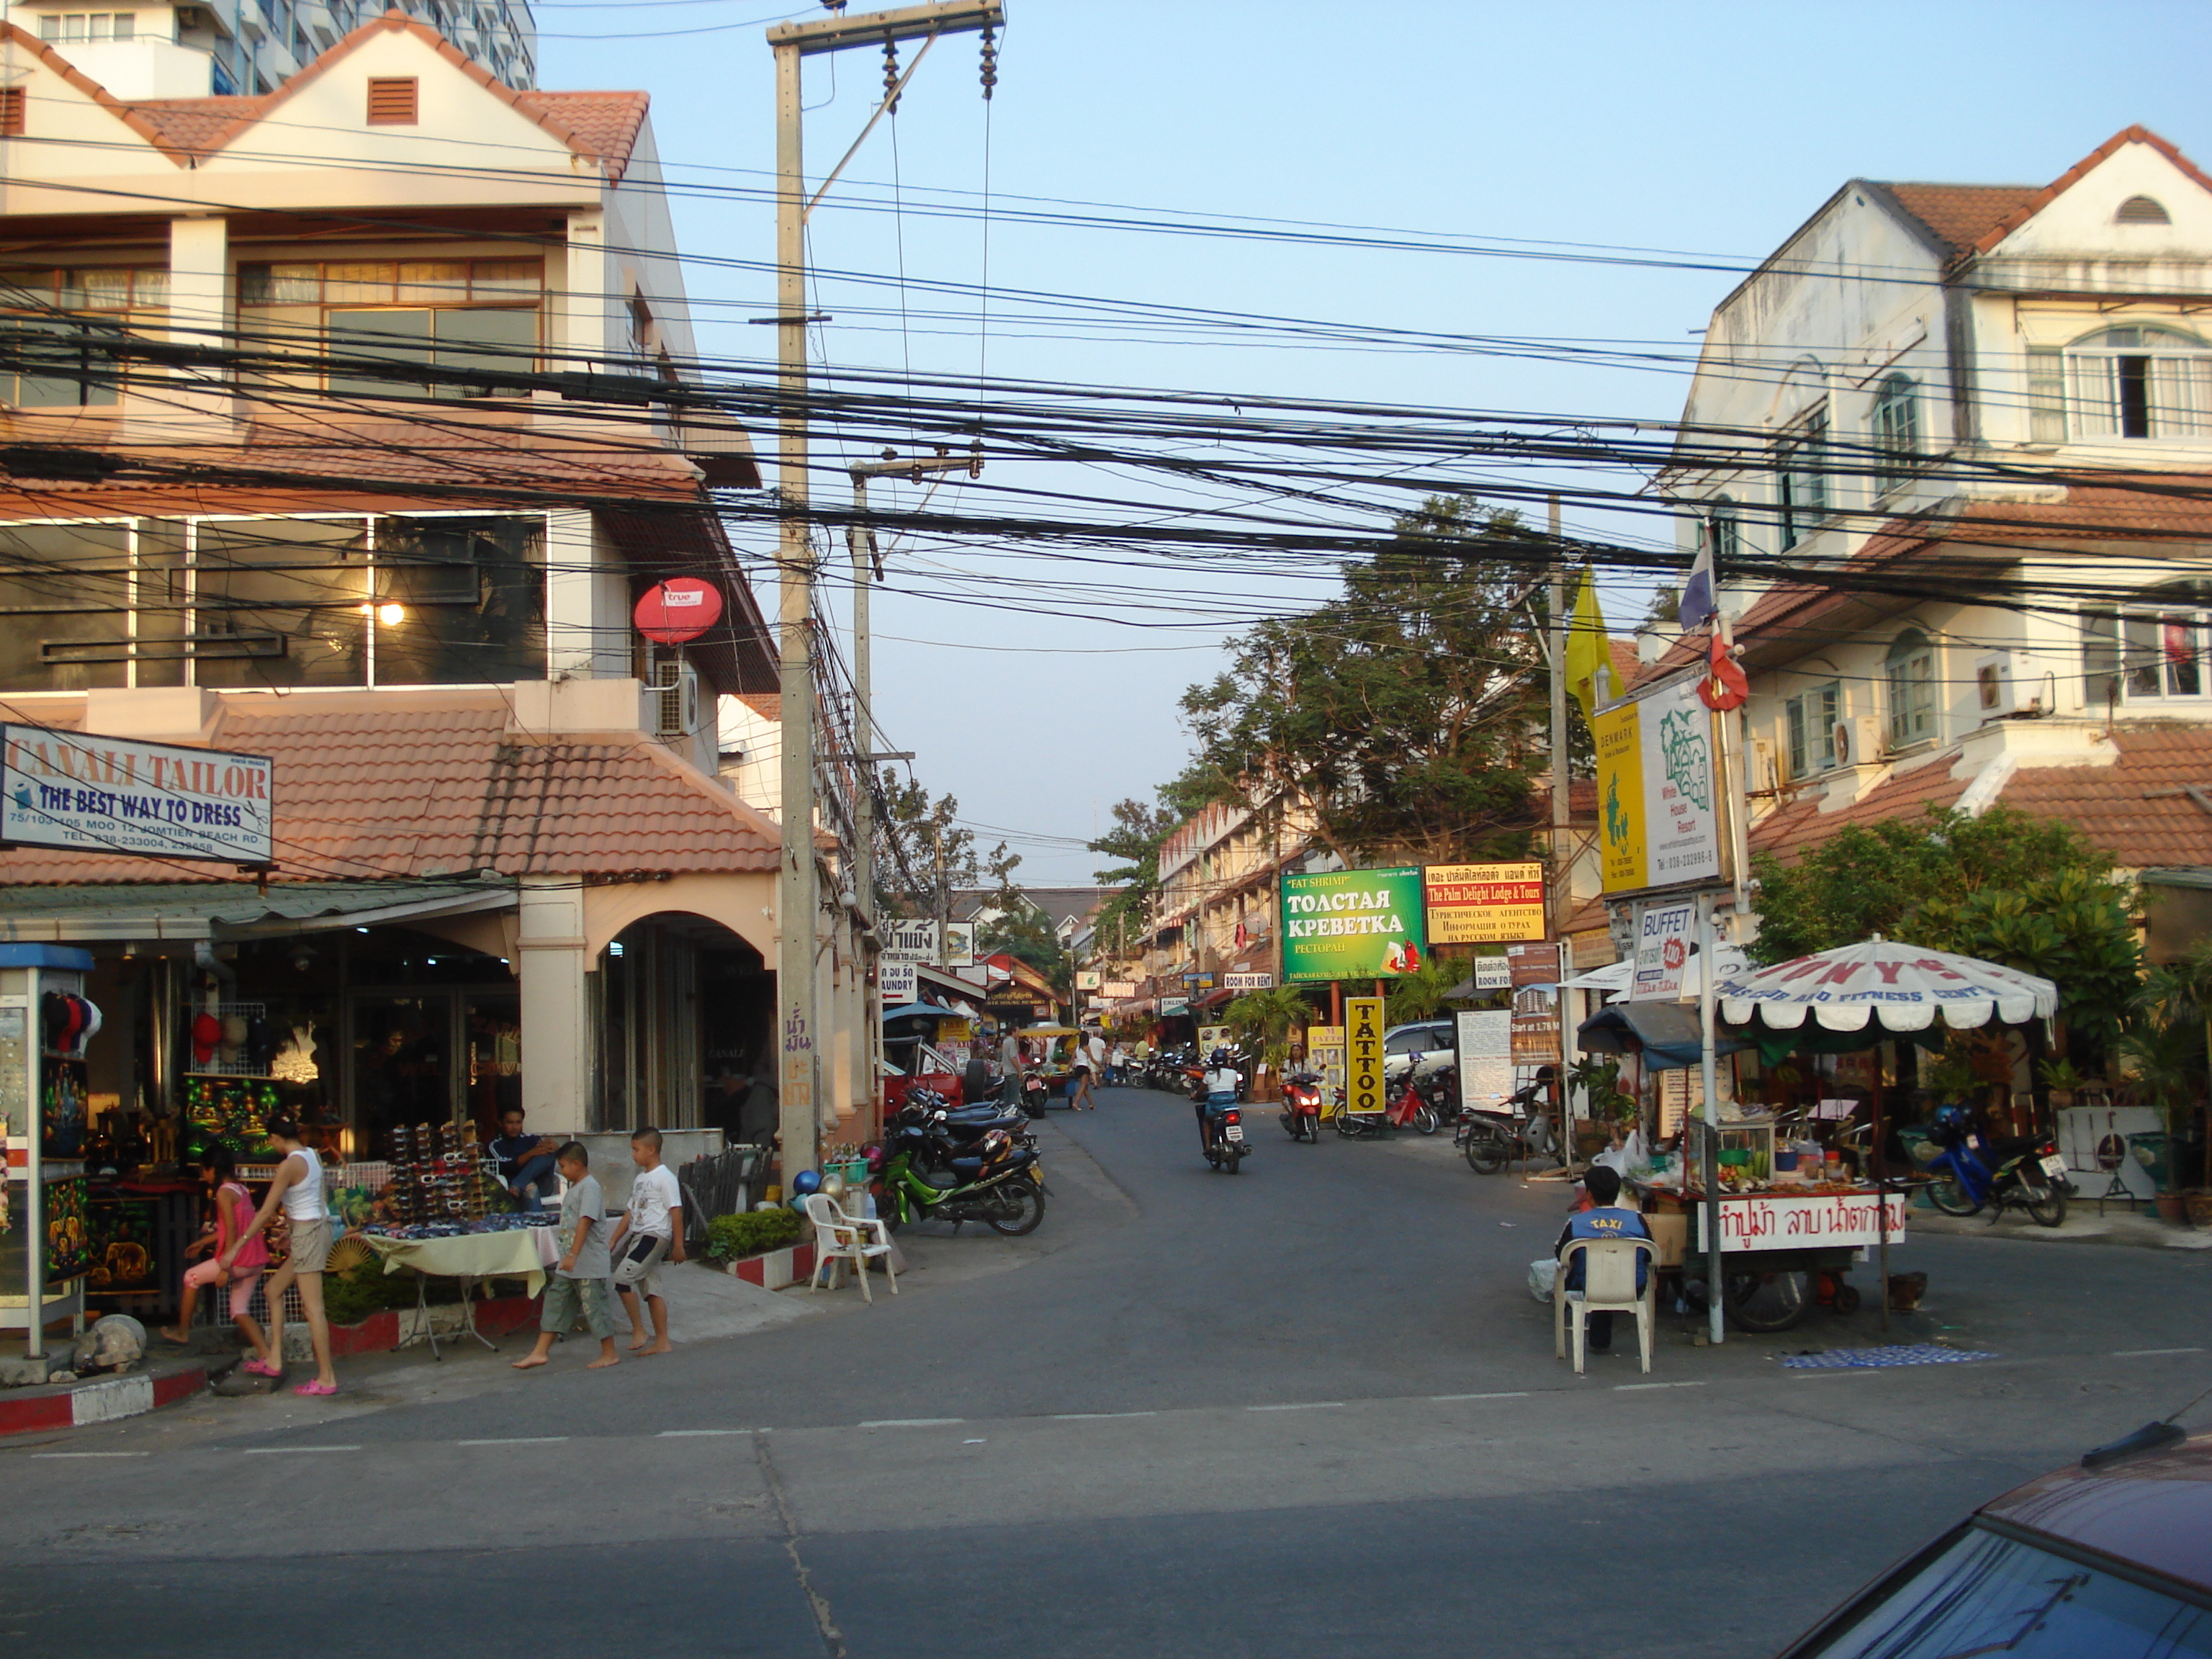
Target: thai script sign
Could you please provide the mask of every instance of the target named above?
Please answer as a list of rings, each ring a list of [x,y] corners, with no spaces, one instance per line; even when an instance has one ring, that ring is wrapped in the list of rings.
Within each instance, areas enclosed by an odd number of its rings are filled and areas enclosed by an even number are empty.
[[[899,962],[884,959],[879,963],[878,973],[879,994],[884,1004],[893,1007],[902,1006],[916,1000],[918,994],[917,965],[911,962]]]
[[[1427,939],[1430,945],[1493,942],[1542,939],[1546,931],[1543,866],[1535,862],[1489,864],[1428,866],[1424,870]]]
[[[935,921],[902,919],[887,922],[888,934],[879,959],[884,963],[911,964],[931,963],[937,962],[938,927]]]
[[[271,825],[272,765],[269,757],[141,742],[9,723],[0,726],[0,843],[94,853],[125,854],[242,865],[265,865],[273,861]]]
[[[1285,876],[1281,893],[1283,967],[1285,981],[1367,979],[1413,974],[1419,970],[1426,944],[1421,867],[1401,867]]]
[[[1601,713],[1591,722],[1596,750],[1602,888],[1608,894],[1722,878],[1718,799],[1711,712],[1696,697],[1696,679],[1685,678],[1658,688],[1635,701]]]
[[[1901,1243],[1905,1236],[1905,1195],[1868,1194],[1831,1196],[1753,1196],[1722,1199],[1720,1205],[1721,1250],[1727,1252],[1820,1247],[1877,1245],[1883,1242],[1880,1230],[1886,1225],[1888,1243]],[[1704,1205],[1693,1204],[1698,1249],[1705,1249]]]

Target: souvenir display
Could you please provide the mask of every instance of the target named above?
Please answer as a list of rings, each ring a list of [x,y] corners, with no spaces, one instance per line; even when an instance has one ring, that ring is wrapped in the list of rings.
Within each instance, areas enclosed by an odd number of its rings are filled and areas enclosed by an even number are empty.
[[[90,1207],[88,1291],[113,1294],[150,1292],[160,1289],[156,1244],[156,1204],[152,1200],[110,1197],[94,1200]]]
[[[87,1129],[83,1060],[50,1054],[41,1060],[40,1109],[41,1155],[51,1159],[74,1159],[82,1155]]]
[[[483,1218],[500,1189],[489,1163],[476,1141],[473,1124],[396,1126],[393,1131],[393,1177],[389,1209],[391,1219],[402,1225],[465,1224]]]
[[[278,1092],[274,1084],[256,1079],[195,1075],[184,1079],[186,1156],[198,1160],[216,1146],[226,1146],[240,1159],[267,1158],[274,1151],[262,1130],[265,1121],[282,1109]]]
[[[51,1285],[86,1273],[89,1259],[88,1182],[81,1176],[48,1182],[42,1189],[45,1230],[44,1274]]]

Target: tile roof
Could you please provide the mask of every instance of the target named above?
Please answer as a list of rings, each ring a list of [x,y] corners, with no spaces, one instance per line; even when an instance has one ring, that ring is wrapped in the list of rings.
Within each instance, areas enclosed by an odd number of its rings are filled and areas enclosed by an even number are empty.
[[[2031,185],[1976,185],[1881,182],[1881,187],[1903,208],[1919,222],[1954,255],[1973,246],[1985,233],[2039,195],[2041,187]]]
[[[759,872],[777,868],[777,827],[641,732],[541,740],[510,730],[511,709],[499,692],[441,690],[319,695],[224,694],[216,746],[272,757],[276,780],[276,880],[420,878],[490,869],[506,876]],[[0,851],[0,883],[175,882],[198,876],[235,879],[229,868],[19,848]],[[77,730],[79,717],[47,720],[47,724]]]
[[[130,100],[118,99],[47,46],[13,23],[0,22],[0,39],[43,59],[66,80],[121,119],[179,167],[191,167],[229,144],[377,33],[414,33],[486,90],[562,141],[575,154],[597,161],[610,183],[622,181],[650,103],[642,91],[543,92],[506,87],[428,25],[393,9],[358,26],[270,93],[257,95]]]
[[[2112,765],[2021,767],[1997,793],[1998,803],[2027,813],[2071,823],[2127,869],[2168,866],[2212,866],[2212,812],[2199,805],[2184,787],[2212,793],[2212,727],[2138,724],[2118,727],[2112,736],[2119,757]],[[1808,792],[1752,828],[1751,849],[1772,854],[1790,864],[1849,825],[1894,818],[1919,819],[1929,805],[1942,810],[1954,805],[1972,780],[1954,780],[1951,766],[1941,758],[1879,786],[1850,807],[1822,814],[1817,790]]]

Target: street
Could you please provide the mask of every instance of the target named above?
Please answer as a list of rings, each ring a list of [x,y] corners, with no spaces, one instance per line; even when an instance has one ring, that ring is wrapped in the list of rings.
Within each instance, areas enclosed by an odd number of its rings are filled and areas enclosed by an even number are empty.
[[[436,1391],[356,1380],[336,1401],[204,1400],[152,1417],[0,1449],[10,1502],[0,1519],[0,1636],[88,1653],[233,1654],[278,1619],[284,1644],[330,1654],[642,1652],[728,1656],[1520,1655],[1638,1650],[1663,1656],[1766,1654],[1875,1571],[1996,1492],[2179,1406],[2212,1381],[2212,1252],[2025,1244],[1960,1235],[1915,1239],[1895,1265],[1929,1273],[1926,1310],[1881,1336],[1874,1293],[1850,1320],[1816,1311],[1794,1333],[1698,1349],[1669,1310],[1648,1378],[1626,1340],[1580,1379],[1552,1357],[1549,1317],[1522,1282],[1559,1229],[1564,1188],[1473,1174],[1437,1140],[1291,1145],[1263,1106],[1249,1115],[1258,1152],[1233,1180],[1203,1165],[1186,1103],[1157,1093],[1110,1089],[1096,1115],[1054,1115],[1041,1137],[1055,1202],[1030,1250],[986,1237],[922,1239],[904,1294],[824,1293],[831,1312],[589,1374],[578,1341],[528,1377],[479,1352],[450,1359]],[[1780,1354],[1887,1341],[1939,1341],[1996,1358],[1884,1370],[1784,1370]]]

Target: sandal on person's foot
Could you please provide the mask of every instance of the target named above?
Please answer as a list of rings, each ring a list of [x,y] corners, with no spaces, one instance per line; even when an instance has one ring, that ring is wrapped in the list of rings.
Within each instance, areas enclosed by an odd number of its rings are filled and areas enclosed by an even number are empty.
[[[280,1377],[283,1374],[282,1367],[255,1359],[246,1360],[242,1365],[242,1370],[251,1375],[270,1378]]]
[[[335,1395],[339,1392],[335,1383],[325,1383],[318,1380],[295,1386],[292,1390],[295,1395],[313,1397]]]

